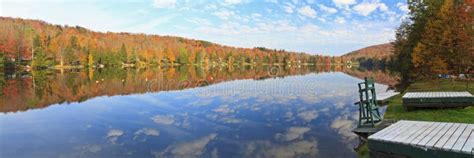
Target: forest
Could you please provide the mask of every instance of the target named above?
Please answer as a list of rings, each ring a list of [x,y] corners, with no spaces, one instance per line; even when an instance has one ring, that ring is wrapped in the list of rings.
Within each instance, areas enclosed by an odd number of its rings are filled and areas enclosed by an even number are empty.
[[[4,17],[0,17],[0,65],[7,67],[27,67],[33,69],[39,69],[55,67],[65,68],[70,67],[133,67],[191,65],[254,65],[258,64],[265,65],[286,65],[309,64],[313,65],[326,64],[344,63],[343,57],[335,57],[319,55],[312,55],[299,52],[290,52],[283,50],[268,49],[263,47],[247,48],[238,48],[211,43],[206,41],[189,39],[179,37],[124,33],[100,32],[95,32],[79,26],[65,26],[49,24],[43,21]]]
[[[467,73],[471,75],[473,71],[474,51],[474,0],[434,0],[430,1],[408,1],[410,11],[408,17],[399,27],[396,31],[396,39],[394,42],[394,54],[390,60],[389,67],[400,72],[403,78],[431,78],[439,74],[448,74],[455,75]]]

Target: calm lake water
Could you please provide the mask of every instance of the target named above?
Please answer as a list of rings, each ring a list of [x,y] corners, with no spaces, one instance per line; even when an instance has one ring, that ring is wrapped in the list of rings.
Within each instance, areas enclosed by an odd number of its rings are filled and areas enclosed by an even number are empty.
[[[358,96],[356,83],[361,82],[363,76],[371,76],[383,84],[376,84],[378,92],[385,92],[390,84],[396,83],[397,78],[380,71],[364,72],[343,67],[304,67],[282,68],[275,67],[237,68],[216,68],[206,69],[189,67],[139,70],[134,69],[61,71],[7,75],[0,81],[2,90],[0,97],[1,110],[0,119],[0,157],[357,157],[354,148],[359,144],[359,138],[350,131],[357,126],[358,107],[353,105]]]

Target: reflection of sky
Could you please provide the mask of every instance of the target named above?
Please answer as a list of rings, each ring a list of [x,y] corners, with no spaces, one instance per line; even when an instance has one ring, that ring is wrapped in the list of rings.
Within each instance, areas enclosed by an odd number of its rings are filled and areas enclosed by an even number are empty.
[[[100,97],[83,102],[66,105],[55,105],[48,108],[0,115],[0,144],[2,157],[123,157],[227,157],[231,156],[242,157],[312,157],[316,156],[327,157],[355,157],[352,147],[357,143],[357,137],[350,131],[356,126],[357,114],[357,107],[353,105],[358,96],[356,83],[361,81],[341,73],[326,73],[262,80],[243,80],[223,83],[210,86],[179,91],[153,93],[108,97]],[[339,148],[344,145],[348,148]],[[382,89],[382,85],[376,85]]]

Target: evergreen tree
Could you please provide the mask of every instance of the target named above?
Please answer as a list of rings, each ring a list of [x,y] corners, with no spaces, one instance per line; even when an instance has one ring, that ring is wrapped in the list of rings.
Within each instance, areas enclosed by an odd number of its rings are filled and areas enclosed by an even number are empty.
[[[120,50],[118,54],[118,58],[119,62],[128,62],[127,57],[127,51],[125,46],[126,45],[122,43]]]
[[[180,48],[179,51],[179,63],[181,64],[185,64],[189,63],[188,58],[188,54],[185,48]]]
[[[35,68],[46,68],[51,65],[52,65],[52,61],[49,60],[45,52],[43,41],[40,35],[36,35],[33,40],[33,49],[32,47],[33,52],[32,67]]]

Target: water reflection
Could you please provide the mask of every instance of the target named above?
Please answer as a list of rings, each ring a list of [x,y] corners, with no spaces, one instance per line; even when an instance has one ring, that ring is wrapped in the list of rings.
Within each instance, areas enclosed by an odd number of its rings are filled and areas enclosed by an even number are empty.
[[[36,72],[32,74],[9,76],[2,88],[0,124],[0,135],[1,157],[354,157],[355,153],[352,149],[358,142],[356,136],[351,131],[357,124],[357,108],[352,104],[357,98],[356,84],[360,79],[341,72],[335,72],[330,70],[339,70],[351,74],[373,74],[378,72],[353,72],[357,70],[334,67],[328,70],[324,67],[278,68],[278,73],[268,73],[269,69],[264,67],[224,69],[205,69],[190,67],[178,68],[135,70],[103,70],[67,72],[62,74],[54,72]],[[377,85],[379,92],[385,91],[387,86]]]

